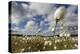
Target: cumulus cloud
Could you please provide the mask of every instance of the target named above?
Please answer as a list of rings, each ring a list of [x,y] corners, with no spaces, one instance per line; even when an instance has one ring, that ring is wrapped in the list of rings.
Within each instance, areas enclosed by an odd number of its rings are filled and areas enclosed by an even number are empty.
[[[34,33],[38,32],[38,28],[37,24],[33,21],[30,20],[30,22],[29,20],[25,26],[25,30],[24,31],[31,34]]]
[[[54,14],[56,10],[58,7],[57,8],[54,4],[40,3],[30,3],[30,5],[29,5],[25,3],[21,3],[13,2],[12,4],[12,8],[11,13],[12,11],[11,16],[12,25],[13,24],[17,25],[15,27],[15,28],[12,29],[16,31],[17,30],[19,30],[20,33],[27,34],[36,34],[37,33],[40,28],[41,30],[41,34],[48,35],[53,35],[53,32],[50,31],[55,27],[55,22],[56,22],[54,18]],[[73,25],[77,25],[78,23],[77,24],[78,18],[78,17],[76,13],[75,12],[76,8],[77,10],[77,6],[73,5],[72,5],[67,8],[65,9],[67,9],[67,13],[64,17],[64,24],[65,22],[66,26]],[[58,23],[57,27],[56,30],[57,28],[56,32],[59,32],[60,24],[61,23]],[[20,28],[22,26],[25,28]],[[23,22],[24,21],[26,22]]]
[[[75,12],[78,8],[78,6],[76,5],[72,5],[68,7],[67,11],[72,13],[76,13]]]
[[[11,11],[11,20],[12,22],[11,23],[18,25],[19,25],[22,20],[24,20],[24,18],[28,18],[32,15],[26,13],[28,13],[28,5],[23,3],[19,4],[18,2],[12,2]],[[27,14],[28,17],[26,17]]]
[[[64,22],[66,25],[67,26],[72,25],[70,26],[77,25],[78,25],[78,16],[76,12],[75,14],[75,12],[77,8],[77,6],[72,5],[74,6],[69,6],[67,9],[67,13],[64,18]]]
[[[11,20],[12,22],[11,23],[15,24],[19,24],[20,20],[16,18],[18,16],[11,15]]]
[[[50,22],[49,23],[49,27],[48,30],[49,32],[53,29],[51,28],[55,28],[56,23],[55,25],[56,21],[54,18],[54,13],[56,9],[54,9],[52,13],[51,12],[45,20],[46,21]]]
[[[29,3],[31,4],[30,7],[32,9],[36,11],[38,15],[39,14],[43,14],[43,15],[47,13],[50,13],[55,7],[53,9],[53,5],[52,4],[42,3]]]
[[[28,5],[24,3],[21,4],[22,6],[25,10],[28,9],[29,5]]]
[[[35,24],[35,22],[34,21],[30,21],[26,23],[28,24],[25,25],[25,28],[32,29]]]

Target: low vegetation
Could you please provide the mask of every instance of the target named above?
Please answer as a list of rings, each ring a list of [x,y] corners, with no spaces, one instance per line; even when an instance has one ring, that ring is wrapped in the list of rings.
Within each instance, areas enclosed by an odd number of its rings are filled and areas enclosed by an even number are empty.
[[[47,51],[60,50],[74,49],[77,49],[78,47],[78,38],[76,37],[41,37],[39,36],[35,37],[37,36],[32,37],[31,35],[31,37],[23,36],[11,36],[11,51],[15,53],[18,52],[32,52],[43,51]]]

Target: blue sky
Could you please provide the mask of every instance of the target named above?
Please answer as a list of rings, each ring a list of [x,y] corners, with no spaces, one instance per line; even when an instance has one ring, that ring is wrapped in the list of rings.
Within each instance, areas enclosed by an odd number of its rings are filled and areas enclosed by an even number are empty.
[[[70,24],[71,26],[78,25],[78,6],[76,5],[60,4],[47,3],[43,3],[29,2],[25,2],[13,1],[12,4],[11,9],[12,7],[11,12],[11,24],[10,22],[11,26],[11,30],[17,31],[17,33],[22,34],[37,34],[37,33],[40,29],[40,34],[45,35],[52,35],[55,33],[51,32],[52,27],[53,28],[55,24],[55,18],[54,20],[53,16],[55,12],[59,7],[64,6],[66,8],[67,12],[65,16],[64,15],[64,19],[65,23],[64,23],[66,26],[67,28]],[[56,32],[59,33],[60,29],[60,23],[58,23]]]

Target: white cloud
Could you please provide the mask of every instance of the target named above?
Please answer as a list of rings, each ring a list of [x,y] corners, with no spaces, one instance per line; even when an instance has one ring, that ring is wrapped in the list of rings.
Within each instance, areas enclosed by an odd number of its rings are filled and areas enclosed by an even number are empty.
[[[54,18],[54,11],[57,9],[54,9],[53,12],[48,15],[48,17],[44,20],[49,22],[49,26],[48,31],[50,32],[52,29],[53,27],[54,29],[55,25],[56,22]]]
[[[11,23],[14,24],[19,25],[20,21],[21,23],[21,18],[18,18],[21,16],[15,15],[11,15]]]
[[[19,25],[22,20],[24,20],[24,18],[29,19],[28,23],[27,21],[24,29],[19,29],[18,27],[16,28],[15,26],[14,30],[22,31],[19,33],[22,33],[27,34],[25,33],[30,34],[28,33],[33,34],[34,32],[34,35],[37,31],[38,33],[38,30],[42,28],[43,27],[45,28],[47,27],[43,26],[44,24],[45,26],[45,23],[43,22],[48,21],[49,23],[49,28],[45,29],[44,29],[40,32],[44,32],[41,34],[46,34],[47,32],[47,36],[49,34],[54,34],[52,33],[51,32],[52,28],[56,27],[55,26],[55,22],[54,15],[56,9],[57,9],[54,5],[45,3],[30,3],[30,6],[29,6],[26,4],[21,4],[21,6],[18,4],[14,5],[16,4],[13,5],[12,10],[11,18],[12,22],[13,23],[17,25]],[[76,6],[71,6],[67,9],[67,13],[64,18],[64,23],[67,25],[72,25],[77,24],[77,19],[78,21],[77,14],[74,13],[75,9],[76,11]],[[42,27],[40,28],[39,29],[37,23],[34,22],[36,21],[32,21],[33,16],[39,15],[37,14],[40,14],[44,16],[44,21],[40,22],[40,26],[41,24],[42,26]],[[48,14],[48,16],[46,17],[43,15]]]
[[[68,7],[67,11],[73,13],[75,13],[73,12],[77,9],[77,5],[72,5]]]
[[[53,13],[49,14],[47,18],[47,19],[44,20],[46,21],[50,21],[48,22],[54,21],[53,15],[54,17],[54,11]]]
[[[25,30],[24,31],[28,33],[29,33],[33,34],[31,33],[35,34],[37,31],[38,33],[38,26],[35,22],[30,20],[30,21],[27,22],[25,26]]]
[[[75,11],[77,7],[75,6],[69,6],[67,10],[67,13],[64,17],[64,22],[66,25],[67,26],[72,25],[70,26],[77,25],[78,25],[78,15],[73,11]]]
[[[21,20],[22,16],[19,10],[18,11],[19,7],[18,9],[18,4],[16,2],[12,2],[12,6],[11,13],[11,23],[14,24],[19,25],[19,24]]]
[[[20,24],[23,19],[24,21],[24,17],[25,18],[30,18],[31,15],[26,13],[29,13],[27,12],[28,10],[28,5],[23,3],[20,4],[15,2],[12,2],[11,15],[11,20],[12,24],[19,25]],[[27,16],[28,16],[29,17],[27,17]]]
[[[18,31],[19,29],[19,27],[10,28],[14,31]]]
[[[31,9],[36,10],[37,14],[44,14],[48,13],[52,11],[53,7],[52,8],[53,5],[45,3],[29,3],[31,4],[30,7]],[[55,8],[55,7],[54,6],[54,8]]]
[[[21,4],[24,9],[27,10],[25,9],[29,8],[29,5],[28,5],[24,3]]]
[[[31,35],[36,34],[38,31],[38,27],[35,22],[30,20],[30,21],[27,22],[25,26],[25,28],[21,28],[17,27],[12,28],[12,31],[16,31],[11,33],[18,34],[22,34],[26,35],[24,34]]]
[[[35,22],[34,21],[30,21],[26,23],[28,24],[25,25],[25,28],[32,29],[35,24]]]

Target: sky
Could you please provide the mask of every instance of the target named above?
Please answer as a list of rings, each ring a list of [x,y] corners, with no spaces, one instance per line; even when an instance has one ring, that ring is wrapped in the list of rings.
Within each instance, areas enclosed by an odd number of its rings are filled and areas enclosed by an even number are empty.
[[[65,27],[72,26],[78,26],[78,6],[76,5],[62,4],[47,3],[42,3],[30,2],[26,2],[12,1],[11,4],[11,12],[10,16],[11,14],[10,20],[11,18],[11,22],[8,23],[11,25],[11,30],[14,31],[16,32],[14,33],[20,34],[24,34],[29,35],[29,34],[33,35],[38,34],[39,31],[39,34],[46,36],[48,35],[52,35],[55,34],[51,31],[53,27],[54,29],[56,21],[54,18],[54,14],[55,12],[58,8],[63,6],[63,8],[64,6],[67,12],[64,17],[63,22],[64,20]],[[56,28],[56,33],[58,33],[62,30],[60,30],[61,25],[59,21]],[[68,30],[67,32],[69,32]]]

